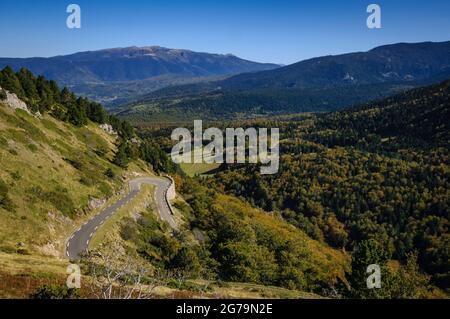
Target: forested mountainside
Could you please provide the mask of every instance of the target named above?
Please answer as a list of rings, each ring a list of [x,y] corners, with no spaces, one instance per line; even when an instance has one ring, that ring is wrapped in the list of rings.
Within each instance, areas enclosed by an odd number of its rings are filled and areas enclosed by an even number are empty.
[[[397,96],[344,111],[319,115],[310,114],[269,120],[255,120],[251,124],[266,127],[281,127],[281,152],[282,156],[279,174],[271,176],[260,176],[258,167],[233,165],[223,166],[221,171],[208,180],[210,187],[244,199],[263,209],[280,213],[287,221],[306,232],[311,237],[335,247],[351,251],[369,239],[379,244],[379,249],[395,260],[406,263],[410,254],[417,253],[420,269],[430,275],[434,283],[445,289],[449,288],[449,228],[450,196],[449,141],[448,118],[450,106],[449,99],[449,80],[440,84],[411,91]]]
[[[440,147],[444,149],[448,146],[450,138],[449,124],[450,112],[450,81],[446,81],[440,84],[414,90],[379,101],[340,112],[332,113],[319,117],[314,127],[309,133],[307,138],[328,146],[354,146],[365,149],[383,151],[396,151],[411,148],[418,150],[432,150]]]
[[[135,121],[157,121],[163,119],[171,119],[178,120],[186,117],[193,118],[201,111],[204,119],[213,120],[228,118],[236,119],[244,117],[254,117],[280,113],[332,111],[386,97],[416,87],[440,82],[450,77],[450,42],[432,43],[425,43],[385,45],[366,52],[360,52],[334,56],[319,57],[272,70],[242,74],[219,81],[164,88],[116,109],[117,114]]]

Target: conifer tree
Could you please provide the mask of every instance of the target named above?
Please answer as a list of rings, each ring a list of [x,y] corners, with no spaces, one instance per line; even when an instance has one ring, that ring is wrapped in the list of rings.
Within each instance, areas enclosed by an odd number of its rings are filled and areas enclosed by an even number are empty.
[[[40,98],[39,97],[36,86],[36,79],[32,73],[27,69],[25,68],[21,68],[19,72],[18,71],[17,76],[22,86],[25,96],[28,100],[28,102],[33,103],[33,102],[38,100]]]
[[[14,71],[10,66],[6,66],[0,73],[0,85],[3,89],[7,90],[12,93],[14,93],[19,97],[23,98],[25,96],[24,91],[18,78]]]

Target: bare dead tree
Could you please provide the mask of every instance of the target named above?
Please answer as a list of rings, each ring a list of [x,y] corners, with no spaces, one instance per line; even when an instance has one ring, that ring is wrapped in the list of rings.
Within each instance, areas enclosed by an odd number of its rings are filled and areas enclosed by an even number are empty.
[[[166,278],[158,273],[149,271],[149,266],[144,264],[129,256],[122,257],[115,248],[103,252],[95,251],[85,253],[82,260],[87,267],[89,276],[91,279],[91,293],[99,299],[150,299],[155,297],[155,289],[160,286],[164,285]]]

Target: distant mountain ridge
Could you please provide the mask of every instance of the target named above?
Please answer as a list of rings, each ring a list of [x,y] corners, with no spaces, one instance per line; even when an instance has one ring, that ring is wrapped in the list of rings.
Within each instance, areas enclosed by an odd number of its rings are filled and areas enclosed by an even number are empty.
[[[286,113],[332,111],[386,97],[412,88],[440,82],[450,78],[450,41],[437,43],[429,42],[408,44],[402,43],[378,47],[369,51],[314,58],[272,70],[241,74],[218,81],[185,85],[160,89],[117,109],[117,113],[134,120],[141,117],[145,120],[155,117],[160,113],[198,114],[200,109],[205,117],[214,119]]]
[[[223,81],[220,85],[225,88],[253,89],[258,88],[300,88],[330,85],[367,84],[400,81],[410,82],[424,80],[442,72],[450,72],[450,41],[437,43],[428,42],[408,44],[402,43],[377,47],[369,51],[330,56],[319,57],[299,62],[279,69],[253,74],[243,74],[232,77]]]
[[[272,69],[279,67],[275,64],[258,63],[242,59],[230,54],[220,54],[200,53],[188,50],[170,49],[157,46],[137,47],[119,48],[81,52],[75,54],[45,58],[0,58],[0,68],[10,65],[16,71],[22,67],[29,69],[36,74],[41,74],[56,81],[61,85],[70,87],[77,93],[102,100],[102,98],[112,98],[109,88],[117,84],[114,89],[120,98],[125,93],[119,90],[125,86],[129,95],[148,93],[146,89],[147,85],[150,91],[167,85],[193,82],[206,78],[233,75],[246,72],[253,72]],[[148,81],[142,92],[142,87],[134,93],[134,85],[138,86],[137,81]],[[157,80],[151,82],[152,77]],[[161,82],[161,77],[165,78]]]

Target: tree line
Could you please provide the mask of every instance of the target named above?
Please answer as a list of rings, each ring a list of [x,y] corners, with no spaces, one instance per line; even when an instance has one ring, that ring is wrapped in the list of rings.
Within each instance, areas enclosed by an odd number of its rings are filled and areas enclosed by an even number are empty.
[[[76,126],[82,126],[87,124],[88,120],[100,124],[110,124],[117,133],[122,137],[126,139],[134,135],[134,131],[130,123],[108,114],[101,104],[95,102],[83,97],[78,97],[66,87],[60,89],[57,83],[52,80],[47,80],[44,76],[40,75],[36,77],[32,72],[25,68],[21,68],[17,73],[10,66],[6,66],[0,73],[0,85],[3,89],[15,94],[26,103],[29,108],[34,112],[47,113],[62,121],[68,122]]]
[[[86,125],[90,121],[99,124],[109,124],[118,135],[118,148],[113,161],[117,165],[121,167],[126,168],[129,162],[137,159],[141,159],[151,164],[156,172],[175,172],[177,168],[174,163],[170,160],[164,151],[150,138],[142,135],[142,139],[137,139],[136,131],[130,123],[115,116],[109,114],[100,103],[95,102],[83,97],[78,97],[66,87],[60,89],[56,82],[52,80],[48,80],[42,75],[36,76],[26,68],[22,68],[16,73],[11,67],[7,66],[0,72],[0,86],[2,89],[0,92],[2,99],[6,98],[5,90],[15,94],[26,103],[29,108],[34,112],[46,113],[58,119],[72,124],[78,127]]]

